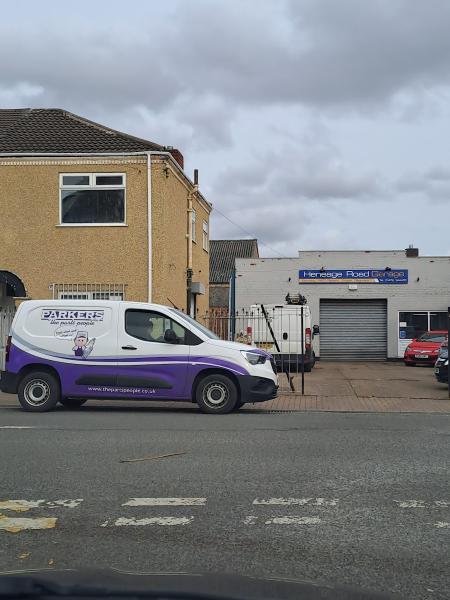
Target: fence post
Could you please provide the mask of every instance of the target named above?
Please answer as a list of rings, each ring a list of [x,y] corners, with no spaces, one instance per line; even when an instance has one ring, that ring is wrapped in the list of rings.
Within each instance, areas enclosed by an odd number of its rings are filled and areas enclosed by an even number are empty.
[[[305,306],[301,305],[301,392],[303,396],[304,394],[304,355],[305,351],[304,346],[304,307]]]
[[[236,272],[234,268],[233,270],[230,283],[229,309],[229,314],[231,318],[230,321],[230,339],[233,340],[235,339],[236,330],[235,315],[236,305],[235,298],[235,288]]]
[[[267,312],[264,305],[261,303],[261,310],[266,321],[267,326],[272,338],[277,351],[281,357],[282,356],[280,347],[276,338],[268,317]],[[291,391],[295,392],[295,388],[290,374],[288,368],[283,366],[283,362],[281,362],[282,368],[286,374]]]

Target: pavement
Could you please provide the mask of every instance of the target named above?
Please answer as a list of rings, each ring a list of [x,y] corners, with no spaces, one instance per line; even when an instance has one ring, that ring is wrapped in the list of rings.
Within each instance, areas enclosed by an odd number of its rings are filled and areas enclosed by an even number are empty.
[[[280,397],[263,405],[263,410],[279,410],[365,412],[425,412],[450,413],[450,402],[448,386],[437,382],[434,376],[434,369],[427,366],[407,367],[401,361],[378,362],[324,362],[318,361],[311,373],[305,374],[305,395],[301,397],[301,383],[300,376],[296,374],[293,380],[295,393],[288,392],[289,384],[285,374],[280,374]]]
[[[261,413],[248,412],[219,416],[205,415],[180,408],[176,411],[117,404],[100,407],[93,405],[74,412],[61,408],[48,413],[25,413],[16,406],[0,406],[1,495],[0,500],[0,570],[110,567],[133,572],[231,573],[339,584],[391,593],[410,600],[450,598],[450,501],[448,477],[450,465],[450,416],[445,414]]]
[[[293,378],[295,392],[290,392],[286,374],[280,374],[280,392],[277,399],[262,403],[246,404],[242,411],[271,412],[323,411],[328,412],[359,412],[450,413],[450,401],[447,386],[436,381],[433,369],[429,367],[406,367],[402,362],[322,362],[318,361],[311,373],[305,374],[305,395],[301,396],[301,382],[298,373]],[[99,406],[108,407],[127,406],[131,408],[146,407],[152,410],[174,410],[197,411],[197,406],[191,403],[179,402],[105,401],[89,401],[88,407]],[[0,393],[0,406],[17,406],[18,400],[13,396]]]

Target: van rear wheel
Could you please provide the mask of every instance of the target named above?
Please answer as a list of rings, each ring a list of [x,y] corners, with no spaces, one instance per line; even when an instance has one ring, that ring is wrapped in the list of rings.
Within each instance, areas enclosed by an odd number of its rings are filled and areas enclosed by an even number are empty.
[[[238,402],[238,395],[237,388],[233,381],[227,376],[219,374],[211,374],[202,379],[197,387],[196,394],[196,400],[199,407],[202,412],[210,414],[224,414],[232,412]]]
[[[60,399],[60,403],[66,408],[71,409],[77,409],[81,407],[87,400],[88,399],[76,398],[72,398],[64,397]]]
[[[60,385],[58,379],[50,373],[46,372],[41,372],[35,371],[24,376],[20,382],[18,388],[18,398],[21,405],[24,410],[32,412],[43,412],[52,410],[60,399]]]

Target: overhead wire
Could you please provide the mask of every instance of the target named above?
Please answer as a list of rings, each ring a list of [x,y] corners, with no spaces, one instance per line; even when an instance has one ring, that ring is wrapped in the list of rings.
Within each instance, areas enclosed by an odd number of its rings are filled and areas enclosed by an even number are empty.
[[[240,225],[235,222],[222,212],[214,205],[214,212],[219,214],[228,221],[236,227],[248,235],[253,239],[257,239],[258,243],[268,248],[277,255],[282,258],[293,258],[283,255],[261,239],[261,238],[254,234],[248,231]]]

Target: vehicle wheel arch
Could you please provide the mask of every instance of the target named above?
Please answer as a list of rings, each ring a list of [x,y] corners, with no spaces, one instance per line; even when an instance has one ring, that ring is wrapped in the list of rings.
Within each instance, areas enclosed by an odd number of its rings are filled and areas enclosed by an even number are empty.
[[[59,373],[56,368],[52,367],[48,365],[44,365],[40,363],[32,363],[25,366],[18,372],[17,377],[17,383],[19,383],[25,376],[34,371],[45,372],[50,374],[56,377],[59,383],[60,388],[61,390],[61,379]]]
[[[237,390],[238,396],[238,402],[241,398],[241,392],[240,385],[238,379],[235,374],[228,370],[223,368],[212,367],[201,370],[196,376],[193,382],[191,392],[191,401],[195,403],[196,399],[195,400],[197,388],[201,380],[206,377],[211,375],[218,374],[229,378],[235,385]]]

